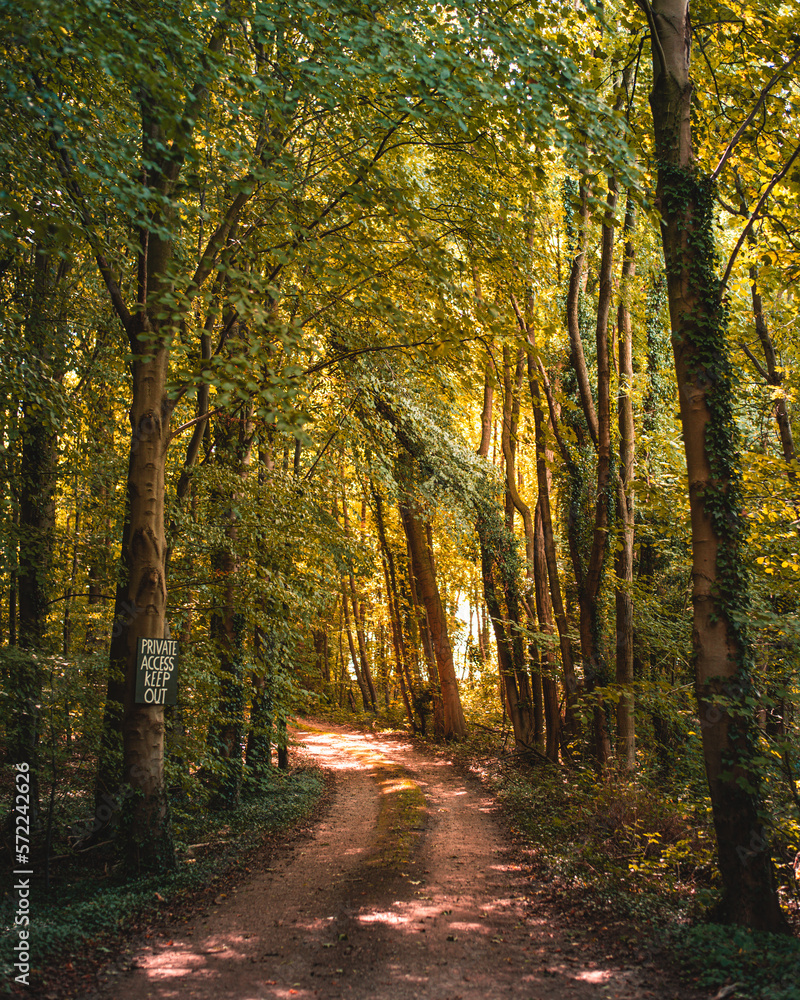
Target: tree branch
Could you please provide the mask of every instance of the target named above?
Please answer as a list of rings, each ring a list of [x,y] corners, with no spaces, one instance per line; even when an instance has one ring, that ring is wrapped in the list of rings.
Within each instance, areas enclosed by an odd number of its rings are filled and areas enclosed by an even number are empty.
[[[767,199],[774,188],[785,176],[800,153],[800,143],[799,143],[781,170],[773,176],[762,195],[740,236],[730,258],[719,288],[719,299],[722,299],[728,281],[735,261],[747,236],[751,230],[754,223],[758,218]]]
[[[401,350],[405,348],[411,348],[437,342],[433,334],[419,341],[370,347],[359,349],[342,354],[332,359],[320,362],[302,371],[302,376],[314,374],[349,358],[371,353],[377,353],[385,351]],[[480,335],[475,337],[460,338],[457,343],[466,343],[476,340],[484,340]]]
[[[174,429],[170,434],[170,440],[187,429],[197,424],[202,421],[206,421],[226,410],[228,406],[222,406],[201,414]]]
[[[99,245],[99,240],[95,230],[95,224],[87,205],[79,182],[75,174],[69,154],[64,145],[60,145],[56,135],[51,132],[48,139],[51,150],[55,153],[57,169],[63,178],[81,219],[90,246],[99,270],[110,296],[113,307],[128,337],[132,350],[136,353],[139,349],[136,339],[134,320],[126,305],[118,284],[115,279],[110,265]]]
[[[348,407],[341,414],[334,429],[328,439],[315,458],[313,462],[303,477],[302,482],[304,482],[310,478],[317,465],[324,455],[338,433],[347,414],[351,412],[363,390],[359,389]]]
[[[775,381],[763,367],[747,346],[741,341],[740,346],[767,384],[776,385]]]
[[[747,127],[751,124],[767,97],[771,89],[783,73],[790,68],[795,61],[800,57],[800,49],[798,49],[789,61],[782,66],[772,77],[762,90],[758,100],[748,116],[737,130],[724,152],[711,176],[711,181],[716,180]]]
[[[551,426],[561,455],[567,465],[572,465],[572,459],[568,449],[560,434],[555,404],[548,378],[541,359],[537,358],[537,363],[542,380],[543,389],[547,400]]]

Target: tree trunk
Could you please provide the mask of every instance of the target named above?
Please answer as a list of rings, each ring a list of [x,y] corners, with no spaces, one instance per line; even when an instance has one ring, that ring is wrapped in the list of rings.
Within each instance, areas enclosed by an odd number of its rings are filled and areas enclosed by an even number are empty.
[[[358,649],[361,666],[361,674],[364,680],[369,697],[369,710],[376,714],[378,707],[378,700],[368,656],[366,640],[363,622],[363,613],[359,605],[354,574],[350,572],[349,577],[349,590],[355,628],[358,644]]]
[[[320,678],[328,685],[330,682],[330,673],[328,649],[328,635],[326,629],[313,629],[312,636],[316,659],[316,663]]]
[[[744,526],[737,460],[730,370],[718,278],[714,272],[713,215],[713,185],[697,171],[692,147],[690,55],[691,35],[688,0],[656,0],[649,10],[654,76],[651,98],[658,167],[657,202],[660,209],[674,356],[687,465],[692,537],[693,641],[700,726],[716,831],[723,895],[716,918],[760,930],[787,931],[788,927],[779,905],[769,847],[762,820],[761,780],[757,761],[757,736],[753,710],[752,649],[746,630],[748,595],[741,545]]]
[[[361,669],[358,654],[353,636],[353,629],[351,624],[350,609],[351,598],[348,581],[342,579],[342,595],[345,626],[351,658],[357,681],[362,697],[364,712],[370,712],[372,708],[369,690]]]
[[[579,398],[591,439],[596,447],[598,443],[598,421],[591,389],[580,330],[579,304],[584,281],[586,254],[586,244],[588,236],[588,192],[584,181],[580,189],[580,201],[577,251],[571,266],[566,308],[567,325],[570,343],[571,364],[576,377]]]
[[[504,345],[504,391],[502,447],[506,470],[506,523],[513,533],[513,520],[511,516],[515,508],[523,519],[526,556],[526,578],[531,579],[533,572],[534,525],[530,509],[522,500],[516,481],[516,440],[520,407],[519,392],[524,374],[525,350],[521,347],[518,353],[513,384],[511,378],[510,349]]]
[[[354,660],[354,664],[362,691],[367,690],[367,699],[365,703],[365,711],[377,712],[377,697],[369,661],[363,624],[363,616],[360,611],[357,591],[354,574],[350,571],[347,580],[349,598],[352,611],[352,619],[358,643],[359,661]],[[345,534],[350,535],[350,525],[347,500],[343,498],[342,509]],[[364,526],[365,511],[362,511],[362,535]],[[348,630],[348,636],[352,640],[352,631]]]
[[[783,372],[778,370],[775,351],[763,311],[763,303],[758,287],[758,266],[752,265],[749,272],[751,281],[751,296],[756,330],[763,348],[766,365],[767,382],[776,389],[780,387],[784,378]],[[780,393],[774,401],[774,414],[783,456],[787,464],[787,474],[789,479],[796,483],[797,473],[794,464],[796,455],[791,424],[785,394]]]
[[[513,523],[509,513],[516,509],[522,516],[526,551],[525,569],[526,581],[532,581],[534,573],[534,524],[530,508],[522,499],[518,486],[516,471],[516,439],[519,419],[520,401],[520,392],[525,371],[525,348],[519,348],[512,386],[510,349],[504,345],[504,393],[502,445],[506,469],[506,524],[513,534]],[[525,741],[544,746],[544,712],[540,657],[533,646],[531,661],[532,670],[529,681],[527,674],[516,677],[517,690],[510,695],[516,703],[513,712],[509,700],[509,714],[512,720],[517,719],[520,731],[525,733]],[[522,601],[525,608],[531,629],[536,629],[536,616],[524,597]],[[516,627],[522,628],[521,620]],[[507,701],[510,693],[506,690]]]
[[[39,822],[38,730],[43,681],[41,658],[46,651],[47,620],[51,597],[56,520],[56,496],[58,468],[57,433],[58,420],[55,414],[39,400],[23,397],[22,450],[17,491],[18,507],[18,558],[10,610],[11,637],[27,655],[17,658],[10,689],[14,696],[15,744],[12,749],[15,763],[28,763],[32,825],[35,829]],[[32,277],[24,343],[29,354],[29,364],[38,378],[60,382],[64,373],[64,353],[67,337],[61,286],[69,268],[37,244],[33,249]],[[14,606],[19,617],[15,623]]]
[[[527,654],[522,623],[522,600],[517,579],[518,559],[515,540],[498,511],[488,508],[479,513],[476,526],[481,548],[481,567],[485,600],[495,633],[501,684],[501,696],[512,723],[516,747],[523,752],[531,750],[535,744],[535,724],[527,665]]]
[[[491,365],[487,361],[484,374],[484,389],[481,422],[481,437],[477,454],[487,459],[492,436],[492,421],[494,390],[494,385]]]
[[[396,570],[393,557],[387,538],[382,498],[373,484],[373,496],[375,504],[375,521],[380,544],[392,640],[396,661],[396,672],[409,723],[413,733],[417,732],[417,721],[413,712],[414,694],[414,685],[409,671],[407,652],[403,632],[396,578]]]
[[[617,484],[617,517],[619,532],[616,560],[616,682],[621,692],[617,706],[617,761],[624,770],[634,771],[636,761],[634,695],[633,571],[634,551],[634,498],[633,494],[635,443],[635,431],[632,392],[633,375],[631,315],[628,304],[635,267],[632,237],[635,210],[629,193],[627,201],[624,229],[628,236],[622,270],[621,299],[618,311],[619,369],[618,422],[620,436]]]
[[[219,709],[209,728],[209,741],[222,766],[222,773],[212,779],[213,794],[210,805],[222,809],[234,809],[239,803],[243,773],[244,708],[245,704],[243,651],[245,615],[238,611],[238,592],[236,578],[239,560],[236,550],[238,532],[236,508],[241,498],[238,487],[231,483],[224,494],[216,491],[216,499],[224,504],[223,516],[227,543],[214,553],[212,559],[216,578],[222,586],[218,605],[211,618],[210,633],[216,644],[221,681]],[[218,464],[232,476],[244,481],[251,466],[253,432],[251,415],[247,413],[240,421],[222,414],[217,421],[216,452]]]
[[[252,675],[252,696],[249,728],[246,745],[245,760],[247,767],[257,779],[267,776],[271,768],[271,758],[274,722],[274,693],[277,652],[275,637],[256,626],[254,634],[254,649],[256,658],[262,669]]]
[[[767,384],[778,390],[784,381],[784,372],[778,368],[776,354],[764,313],[762,299],[758,286],[759,271],[757,263],[752,263],[749,269],[749,275],[751,283],[751,299],[756,332],[763,350],[765,366],[761,365],[745,345],[744,349]],[[787,476],[794,484],[797,480],[797,474],[793,463],[796,456],[791,423],[784,393],[775,393],[773,409],[783,456],[787,464]],[[747,221],[749,213],[741,179],[737,171],[735,179],[737,192],[739,198],[741,216]],[[752,229],[748,233],[747,241],[750,246],[755,247],[758,239]]]
[[[581,649],[587,693],[608,682],[607,665],[600,645],[599,596],[608,544],[609,510],[611,503],[612,472],[611,453],[610,362],[608,329],[613,290],[614,213],[617,197],[615,181],[610,178],[606,212],[602,228],[601,255],[596,326],[597,400],[597,480],[594,524],[591,549],[585,573],[579,570],[580,556],[576,563],[576,579],[579,597]],[[605,705],[602,701],[593,708],[594,728],[594,752],[598,767],[604,768],[611,758],[611,746],[608,731]]]
[[[503,346],[503,404],[501,446],[506,472],[505,516],[507,525],[513,533],[514,527],[514,510],[518,509],[524,518],[527,510],[526,535],[526,550],[529,564],[532,562],[532,550],[528,541],[532,534],[532,522],[529,510],[522,505],[516,485],[516,460],[517,436],[520,408],[520,392],[524,371],[525,355],[524,348],[520,348],[518,352],[512,381],[511,364],[511,351],[507,344]]]
[[[467,732],[457,684],[453,654],[445,615],[435,575],[432,553],[429,548],[425,526],[418,509],[408,501],[400,501],[400,514],[408,542],[413,572],[423,602],[441,687],[444,718],[444,738],[449,739],[463,737]]]
[[[542,510],[545,498],[540,494],[535,513],[534,584],[538,623],[540,632],[547,637],[554,637],[553,613],[548,580]],[[557,762],[561,737],[561,723],[556,676],[557,667],[554,649],[549,645],[543,647],[541,654],[542,668],[542,683],[546,738],[545,753],[550,760]]]
[[[399,576],[399,585],[405,610],[405,633],[408,637],[409,666],[413,677],[420,679],[420,683],[414,685],[415,695],[413,702],[415,711],[419,717],[422,736],[428,733],[428,716],[432,715],[434,737],[441,740],[444,735],[444,714],[438,673],[424,609],[414,575],[407,539],[407,557],[405,561],[405,572]],[[423,684],[419,660],[420,645],[426,662],[428,680],[427,685]]]
[[[527,332],[528,340],[533,350],[528,356],[528,375],[530,392],[533,406],[536,449],[536,465],[540,515],[546,567],[553,610],[558,632],[567,704],[567,725],[574,730],[574,722],[571,709],[574,704],[577,691],[577,682],[574,665],[574,656],[567,617],[563,602],[551,510],[550,493],[550,476],[547,465],[548,453],[545,432],[546,425],[542,395],[533,352],[537,349],[532,324]],[[556,428],[555,418],[553,424],[554,432]]]
[[[164,638],[166,603],[165,563],[166,541],[164,517],[166,452],[171,405],[166,398],[167,349],[156,347],[148,358],[135,358],[132,364],[133,397],[130,414],[131,434],[128,473],[128,511],[122,539],[122,580],[117,588],[110,656],[109,721],[116,724],[118,699],[122,703],[123,780],[135,793],[126,800],[125,844],[127,859],[135,868],[159,868],[173,865],[173,854],[164,781],[164,706],[135,703],[137,639]],[[109,787],[105,793],[115,794],[116,789]],[[139,323],[147,319],[142,313]]]

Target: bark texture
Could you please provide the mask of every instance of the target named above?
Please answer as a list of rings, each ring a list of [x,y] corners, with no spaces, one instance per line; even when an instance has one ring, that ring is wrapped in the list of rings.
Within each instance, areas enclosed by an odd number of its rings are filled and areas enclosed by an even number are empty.
[[[693,637],[698,704],[706,769],[714,816],[723,894],[716,918],[760,930],[787,931],[778,901],[768,839],[762,826],[759,772],[755,762],[755,720],[749,702],[754,694],[750,675],[751,649],[741,622],[747,612],[747,592],[740,543],[743,527],[735,463],[735,427],[732,416],[730,377],[713,247],[711,185],[699,172],[694,161],[691,124],[692,86],[690,75],[691,29],[688,0],[657,0],[650,9],[654,77],[651,99],[658,165],[657,199],[661,213],[673,347],[688,475],[693,557],[692,573]]]
[[[631,238],[634,222],[634,208],[629,194],[624,227],[627,237],[622,270],[621,299],[618,311],[618,345],[619,389],[618,400],[619,462],[616,488],[618,535],[616,562],[616,682],[620,691],[616,714],[617,722],[617,762],[625,771],[635,770],[636,757],[634,692],[633,572],[634,554],[634,502],[633,487],[634,477],[635,431],[632,394],[633,371],[631,315],[628,306],[631,280],[635,272],[634,246]]]
[[[438,672],[443,705],[445,739],[460,738],[466,734],[466,726],[456,678],[454,660],[445,613],[436,579],[433,558],[421,513],[413,501],[407,500],[400,503],[400,513],[407,539],[415,578],[425,610],[428,629]]]

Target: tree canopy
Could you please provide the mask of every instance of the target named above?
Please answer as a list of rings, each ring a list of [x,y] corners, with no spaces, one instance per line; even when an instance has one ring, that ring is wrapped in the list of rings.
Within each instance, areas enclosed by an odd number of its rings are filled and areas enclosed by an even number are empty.
[[[520,759],[655,789],[668,801],[693,801],[718,843],[717,918],[765,930],[784,930],[798,840],[798,461],[795,453],[800,170],[797,12],[791,4],[688,5],[685,0],[608,4],[233,2],[0,1],[3,115],[0,119],[0,588],[5,762],[31,768],[36,829],[74,849],[112,837],[132,869],[167,867],[173,862],[173,818],[192,805],[230,811],[286,762],[287,720],[306,710],[380,714],[418,734],[459,741],[477,726],[509,726]],[[142,640],[179,642],[177,704],[141,703],[136,686]]]

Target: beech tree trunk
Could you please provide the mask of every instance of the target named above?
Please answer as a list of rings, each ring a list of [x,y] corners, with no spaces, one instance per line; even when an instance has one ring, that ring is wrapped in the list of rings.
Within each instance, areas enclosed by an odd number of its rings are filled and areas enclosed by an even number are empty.
[[[504,388],[502,446],[506,470],[506,524],[513,535],[513,522],[510,515],[516,509],[522,517],[526,552],[525,568],[527,581],[532,581],[534,576],[534,523],[530,508],[522,498],[517,481],[516,460],[516,439],[519,421],[520,393],[525,372],[526,349],[519,348],[512,383],[511,354],[508,346],[503,347],[504,366],[503,370]],[[514,686],[504,685],[510,718],[521,735],[521,740],[529,744],[534,743],[544,749],[544,708],[540,658],[534,645],[531,649],[531,671],[529,680],[526,672],[521,672],[518,663],[513,664],[515,671]],[[533,608],[524,597],[522,601],[532,630],[537,628],[537,618]],[[522,622],[518,621],[516,627],[522,629]]]
[[[546,421],[537,365],[534,356],[536,345],[533,326],[531,324],[526,334],[532,349],[528,356],[528,375],[530,392],[533,405],[538,493],[538,504],[544,550],[544,556],[554,617],[558,631],[567,707],[567,726],[574,728],[571,708],[574,704],[577,691],[577,682],[574,665],[574,656],[567,617],[563,602],[551,510],[550,491],[550,476],[547,465]],[[553,413],[552,422],[554,433],[558,427]]]
[[[547,634],[553,633],[553,607],[556,612],[567,702],[567,720],[572,722],[571,708],[574,703],[577,686],[574,669],[574,657],[562,600],[556,549],[551,519],[549,457],[546,439],[542,396],[537,373],[534,300],[530,291],[525,306],[525,317],[512,294],[512,303],[521,331],[529,346],[527,353],[527,374],[533,412],[538,494],[534,524],[529,510],[521,501],[516,490],[512,494],[523,518],[526,535],[527,578],[534,580],[535,616],[531,607],[529,614],[532,626]],[[555,653],[546,649],[540,658],[540,679],[545,728],[545,752],[552,760],[557,760],[562,730],[555,676]],[[557,427],[553,413],[553,428]],[[533,237],[531,232],[528,238],[530,243]]]
[[[554,762],[558,761],[562,725],[559,707],[558,688],[556,677],[557,668],[555,650],[551,645],[543,646],[541,654],[541,670],[544,714],[545,714],[545,752],[548,758]],[[535,513],[534,584],[538,623],[540,632],[552,640],[555,636],[552,606],[548,581],[542,510],[544,504],[542,495],[540,494]]]
[[[373,495],[375,506],[375,521],[380,544],[391,630],[392,642],[395,654],[397,676],[408,720],[413,732],[417,733],[418,725],[414,710],[415,693],[413,679],[409,670],[407,650],[403,631],[394,557],[387,538],[382,498],[373,485]]]
[[[777,363],[777,357],[763,309],[763,302],[758,285],[759,269],[757,263],[752,263],[749,269],[752,307],[756,332],[762,347],[765,362],[763,366],[746,345],[744,349],[767,384],[778,390],[784,381],[784,373]],[[797,473],[793,464],[796,456],[792,428],[785,393],[775,393],[773,409],[783,456],[787,464],[787,476],[793,483],[797,483]],[[741,216],[746,221],[750,215],[745,197],[742,181],[737,171],[735,178]],[[752,229],[748,232],[747,243],[754,248],[758,239]]]
[[[506,472],[506,523],[513,533],[513,521],[512,516],[515,509],[519,512],[523,520],[526,557],[526,578],[531,579],[533,571],[533,537],[534,531],[533,520],[530,509],[524,502],[518,490],[516,468],[516,439],[518,427],[520,406],[519,393],[525,369],[525,348],[519,348],[512,382],[510,349],[505,345],[503,349],[504,366],[503,432],[501,440]]]
[[[518,509],[524,518],[527,510],[526,535],[526,550],[528,562],[532,563],[532,549],[527,539],[532,536],[532,521],[530,512],[522,503],[516,486],[516,462],[517,436],[520,408],[520,391],[524,373],[525,353],[523,348],[519,348],[512,377],[511,351],[508,345],[503,346],[503,404],[501,446],[505,466],[506,480],[505,511],[506,524],[513,533],[514,527],[514,511]]]
[[[413,702],[414,709],[419,719],[422,736],[428,733],[428,719],[432,714],[434,735],[438,740],[444,737],[444,716],[438,674],[425,619],[425,612],[421,604],[411,562],[411,558],[406,538],[406,557],[397,573],[398,597],[398,610],[401,614],[402,632],[407,639],[406,646],[410,675],[415,679]],[[420,662],[419,648],[422,647],[427,670],[428,683],[424,682]]]
[[[328,685],[330,682],[330,675],[328,634],[325,629],[313,629],[312,635],[317,665],[321,679]]]
[[[180,304],[176,305],[174,247],[179,236],[174,198],[184,163],[184,145],[167,137],[164,120],[173,120],[171,111],[160,107],[143,82],[139,94],[141,149],[140,182],[157,194],[152,212],[139,226],[135,307],[129,309],[110,263],[99,248],[93,246],[96,263],[131,349],[131,435],[129,449],[126,514],[121,545],[121,571],[116,592],[102,753],[97,784],[98,798],[106,797],[105,806],[113,813],[124,799],[124,847],[128,863],[138,868],[164,867],[174,864],[164,780],[164,706],[135,704],[137,639],[164,637],[167,596],[166,575],[167,542],[164,519],[166,461],[171,413],[174,406],[166,391],[171,341],[185,316],[185,308],[205,282],[242,209],[252,195],[253,186],[236,194],[208,243]],[[78,179],[67,152],[62,152],[57,165],[86,227],[94,229]],[[182,138],[187,145],[208,91],[199,83],[189,90],[185,105],[187,129]],[[221,20],[207,43],[210,54],[220,51],[228,27]],[[122,786],[116,785],[117,763],[115,733],[122,729]]]
[[[273,692],[275,651],[273,638],[256,626],[254,637],[254,646],[256,657],[262,665],[262,670],[252,673],[252,695],[249,727],[246,744],[245,761],[250,772],[257,777],[263,777],[269,773],[271,766],[274,702]]]
[[[351,596],[349,592],[349,582],[342,579],[342,596],[345,628],[347,636],[350,655],[358,684],[362,697],[364,711],[369,712],[372,708],[369,690],[362,671],[356,646],[353,636],[353,628],[351,622]]]
[[[585,183],[581,183],[577,251],[571,265],[566,308],[567,327],[570,341],[571,363],[576,377],[579,398],[591,439],[596,447],[598,442],[598,422],[580,333],[579,306],[585,271],[588,218],[588,194]]]
[[[351,570],[348,575],[346,587],[352,611],[352,620],[358,644],[358,661],[354,655],[353,660],[362,694],[366,691],[365,707],[366,711],[378,712],[377,695],[369,661],[363,624],[363,615],[360,609],[355,577]],[[347,502],[343,497],[342,508],[345,533],[349,536],[350,532],[350,523]],[[352,645],[352,631],[348,623],[348,635]],[[362,534],[364,526],[365,511],[362,511]]]
[[[408,542],[413,571],[423,604],[439,677],[443,707],[445,739],[462,738],[466,733],[466,726],[456,678],[454,660],[446,618],[435,575],[432,553],[429,548],[425,525],[418,509],[410,501],[401,501],[400,514]]]
[[[634,673],[633,584],[634,540],[634,499],[633,492],[635,445],[635,431],[632,392],[633,373],[631,316],[628,306],[631,280],[635,272],[634,247],[631,239],[634,222],[634,207],[629,193],[627,201],[624,229],[627,236],[622,272],[621,299],[618,311],[618,339],[619,381],[618,410],[619,442],[619,466],[617,478],[617,518],[619,534],[616,561],[616,682],[621,692],[617,706],[617,760],[622,769],[634,771],[636,760],[634,695],[633,691]]]
[[[570,553],[578,595],[580,644],[586,691],[590,692],[608,683],[607,664],[601,648],[598,601],[607,551],[612,480],[611,447],[610,367],[608,328],[613,291],[613,255],[615,232],[614,213],[617,196],[613,176],[609,181],[605,216],[602,227],[599,287],[596,321],[597,403],[595,408],[579,327],[579,304],[584,265],[588,194],[585,183],[581,185],[579,251],[572,263],[567,301],[566,315],[571,351],[571,362],[576,376],[579,398],[589,433],[597,453],[595,510],[590,553],[585,566],[578,536],[579,523],[571,511],[567,528]],[[593,749],[598,768],[605,768],[611,755],[605,704],[597,701],[593,710]],[[579,475],[577,467],[571,464],[572,477]]]
[[[481,437],[477,453],[484,458],[488,457],[492,434],[492,422],[494,394],[494,384],[491,366],[487,361],[484,376],[484,389],[481,422]]]
[[[481,566],[484,596],[496,638],[502,702],[511,721],[517,748],[524,752],[535,747],[536,730],[523,621],[523,599],[518,580],[518,555],[515,540],[500,513],[493,505],[487,505],[478,512],[476,527],[481,549]]]
[[[240,498],[236,487],[231,485],[224,499],[227,543],[215,552],[212,560],[216,577],[223,584],[217,607],[211,617],[210,634],[216,643],[220,674],[220,700],[218,710],[209,727],[209,742],[221,761],[223,773],[214,776],[212,806],[219,808],[235,808],[239,802],[243,772],[242,752],[244,733],[244,674],[243,651],[244,615],[236,611],[237,603],[236,573],[238,561],[235,547],[238,533],[236,507]],[[252,421],[247,417],[240,421],[221,415],[217,422],[216,452],[218,463],[242,480],[247,476],[250,466],[252,446]],[[217,499],[222,500],[222,494],[216,493]]]
[[[764,315],[762,298],[758,288],[758,266],[752,265],[749,272],[751,281],[751,296],[756,330],[763,348],[766,369],[759,367],[761,374],[765,376],[767,383],[777,389],[783,384],[784,372],[778,369],[775,350]],[[781,393],[774,399],[773,410],[784,459],[787,463],[787,474],[789,479],[796,483],[797,473],[794,464],[796,454],[791,423],[785,394]]]
[[[693,85],[690,76],[691,29],[688,0],[656,0],[649,10],[654,78],[651,99],[658,167],[657,203],[660,209],[674,356],[687,465],[692,537],[693,641],[699,716],[716,833],[723,894],[716,918],[768,932],[789,930],[778,901],[767,833],[763,826],[751,674],[752,648],[744,627],[749,600],[740,544],[744,527],[738,478],[730,369],[717,279],[714,269],[712,184],[699,173],[693,154],[691,113]]]
[[[612,481],[610,382],[611,375],[608,331],[613,291],[613,256],[615,233],[614,214],[617,198],[616,185],[613,179],[609,179],[606,214],[602,228],[598,302],[596,324],[597,399],[597,464],[595,514],[591,549],[585,572],[580,567],[580,555],[575,561],[580,613],[581,649],[587,693],[609,681],[607,664],[601,648],[598,603],[607,550]],[[611,758],[611,745],[608,731],[605,702],[601,702],[593,709],[594,727],[594,751],[598,766],[603,769]]]
[[[358,649],[361,667],[361,674],[364,680],[369,697],[369,710],[376,713],[378,709],[378,699],[368,655],[365,633],[363,623],[363,613],[359,605],[354,574],[350,572],[349,577],[349,589],[355,629],[358,645]]]
[[[166,451],[171,407],[166,396],[168,350],[158,346],[148,358],[136,358],[132,364],[133,397],[130,414],[131,434],[128,473],[128,513],[122,537],[122,576],[116,595],[110,658],[111,664],[109,691],[111,722],[115,722],[114,702],[122,701],[123,781],[138,793],[126,799],[126,851],[129,862],[136,868],[158,868],[172,865],[173,860],[164,777],[164,706],[137,704],[135,700],[137,639],[165,637],[166,590],[165,573],[166,539],[164,516]],[[147,316],[143,312],[136,323],[143,326]],[[117,791],[112,786],[105,791],[113,797]]]

